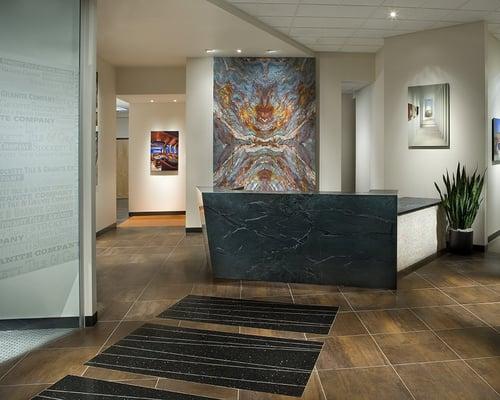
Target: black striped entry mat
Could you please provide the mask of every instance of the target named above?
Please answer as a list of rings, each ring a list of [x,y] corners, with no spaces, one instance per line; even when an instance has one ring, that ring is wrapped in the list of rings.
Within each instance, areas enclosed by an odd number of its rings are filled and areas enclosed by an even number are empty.
[[[323,344],[320,342],[295,340],[199,330],[152,324],[145,324],[85,364],[91,366],[174,379],[293,396],[301,396],[308,381]]]
[[[166,391],[130,385],[68,375],[36,396],[31,400],[133,400],[211,400],[209,398]]]
[[[338,311],[338,307],[305,305],[226,298],[203,296],[188,295],[162,313],[157,317],[162,318],[183,320],[268,329],[320,334],[328,334]]]

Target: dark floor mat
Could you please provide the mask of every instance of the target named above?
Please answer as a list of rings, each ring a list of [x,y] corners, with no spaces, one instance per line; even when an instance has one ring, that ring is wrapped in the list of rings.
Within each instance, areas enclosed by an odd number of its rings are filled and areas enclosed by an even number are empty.
[[[159,315],[160,318],[174,319],[258,328],[289,331],[320,334],[328,334],[339,307],[316,306],[270,302],[203,296],[188,295]]]
[[[206,397],[195,396],[131,385],[111,382],[75,376],[67,376],[57,382],[32,399],[33,400],[102,400],[104,399],[115,400],[131,399],[138,400],[213,400]]]
[[[89,361],[87,365],[141,374],[250,390],[296,396],[301,397],[322,347],[322,342],[304,341],[191,329],[152,324],[146,324]]]

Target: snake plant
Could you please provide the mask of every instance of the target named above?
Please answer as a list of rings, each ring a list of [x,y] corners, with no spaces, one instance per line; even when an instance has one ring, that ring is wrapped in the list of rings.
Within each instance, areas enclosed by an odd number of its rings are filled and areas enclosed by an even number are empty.
[[[476,169],[472,175],[468,176],[466,172],[466,168],[458,163],[457,169],[450,179],[448,171],[443,176],[443,180],[446,191],[443,193],[437,183],[434,183],[437,190],[441,198],[442,205],[446,213],[450,228],[456,230],[466,230],[471,228],[483,199],[481,196],[484,182],[485,174],[478,174]]]

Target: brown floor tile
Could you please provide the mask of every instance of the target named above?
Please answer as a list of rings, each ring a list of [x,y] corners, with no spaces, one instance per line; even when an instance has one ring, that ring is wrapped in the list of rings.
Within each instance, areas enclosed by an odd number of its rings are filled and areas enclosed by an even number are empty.
[[[499,285],[495,285],[487,286],[489,289],[495,291],[496,293],[500,293],[500,283]]]
[[[137,329],[145,323],[142,321],[121,321],[115,331],[112,333],[108,339],[103,345],[106,348],[115,343],[133,331]]]
[[[153,300],[176,299],[180,299],[190,294],[193,286],[192,284],[170,284],[172,285],[157,284],[153,282],[152,284],[148,286],[141,296],[139,300]]]
[[[364,335],[368,333],[356,314],[357,313],[351,312],[342,312],[337,314],[333,325],[328,335],[311,334],[307,333],[306,336],[309,339],[318,339],[322,338],[326,336],[343,336]]]
[[[297,296],[304,295],[322,293],[334,293],[339,292],[338,286],[326,285],[301,284],[301,283],[290,283],[289,286],[292,292],[293,296]]]
[[[478,282],[483,285],[500,285],[500,268],[495,269],[478,270],[466,274],[466,276]]]
[[[491,385],[500,395],[500,357],[496,357],[492,358],[487,358],[471,360],[467,360],[466,363],[470,365],[481,377],[487,381],[489,385]]]
[[[301,340],[305,340],[306,338],[304,333],[287,331],[282,331],[266,329],[262,329],[243,326],[239,328],[239,333],[257,336],[271,337],[292,339]]]
[[[401,309],[399,310],[390,310],[366,311],[358,312],[358,315],[361,319],[371,334],[386,333],[398,333],[411,331],[426,330],[428,329],[425,324],[420,321],[409,309]]]
[[[454,329],[484,326],[486,325],[469,312],[459,305],[451,306],[416,308],[412,309],[414,313],[434,330],[439,330]]]
[[[84,376],[89,378],[105,380],[112,381],[123,381],[142,380],[146,380],[151,379],[151,376],[139,374],[132,373],[104,368],[89,366],[85,371]]]
[[[455,302],[437,289],[419,289],[415,290],[398,291],[397,293],[385,292],[369,292],[345,293],[346,298],[355,310],[395,309],[401,308],[455,304]]]
[[[427,332],[418,332],[391,334],[375,335],[373,337],[392,364],[423,362],[434,361],[453,360],[458,358],[436,335],[429,331]]]
[[[477,316],[487,323],[494,326],[500,326],[500,303],[492,303],[490,304],[484,304],[466,305],[465,307]]]
[[[283,395],[279,395],[267,393],[243,390],[240,390],[239,395],[239,400],[290,400],[294,399],[311,400],[326,400],[322,392],[321,388],[317,374],[314,371],[311,375],[307,385],[301,397],[292,397]]]
[[[263,282],[243,281],[242,284],[241,294],[241,298],[247,299],[267,297],[273,298],[271,297],[290,296],[290,289],[286,283]]]
[[[158,381],[158,379],[156,378],[143,378],[145,379],[141,379],[121,380],[117,380],[116,382],[130,385],[144,387],[155,388]]]
[[[122,319],[126,314],[132,305],[132,302],[110,301],[104,302],[98,302],[98,320],[102,322],[103,321],[118,321]]]
[[[297,304],[320,305],[323,306],[338,306],[340,311],[352,311],[352,310],[345,298],[343,294],[339,293],[324,293],[322,294],[314,294],[306,295],[294,296],[294,302]]]
[[[397,279],[397,286],[398,290],[409,290],[414,289],[433,288],[432,284],[427,281],[415,273],[413,273]]]
[[[28,385],[4,387],[0,387],[0,399],[11,400],[30,400],[30,399],[44,390],[51,385],[45,384],[47,385]]]
[[[463,358],[487,357],[492,356],[500,356],[500,334],[489,327],[480,327],[476,328],[460,329],[455,330],[439,331],[436,332],[445,342]]]
[[[191,294],[195,295],[208,296],[221,297],[240,298],[240,286],[239,282],[229,283],[219,283],[195,284],[192,290]]]
[[[411,399],[411,396],[397,375],[391,367],[379,367],[375,368],[366,368],[338,370],[319,371],[321,382],[328,400],[372,400],[376,399],[393,400],[398,400]]]
[[[401,377],[417,400],[480,400],[498,399],[497,394],[485,383],[462,361],[449,362],[426,364],[419,364],[396,366],[396,369]]]
[[[423,272],[417,271],[418,275],[429,281],[434,285],[438,287],[461,287],[472,286],[477,285],[477,282],[466,276],[458,272],[446,269],[438,269],[431,272]]]
[[[493,291],[483,286],[477,286],[473,287],[447,288],[442,290],[458,302],[462,304],[484,303],[487,302],[500,302],[500,294]]]
[[[97,288],[97,297],[98,301],[107,303],[113,301],[130,302],[134,302],[138,298],[147,282],[145,282],[141,285],[137,286],[126,287],[118,286],[116,281],[113,286],[112,280],[109,284],[103,284],[102,279],[100,283]]]
[[[97,347],[87,347],[89,348],[67,349],[46,349],[34,351],[20,362],[0,381],[0,385],[24,384],[37,383],[53,383],[68,374],[79,375],[85,370],[83,364],[95,355],[98,349]]]
[[[117,326],[119,322],[98,322],[95,326],[76,330],[65,336],[52,342],[47,346],[48,348],[83,347],[91,347],[102,346],[106,341],[110,335]]]
[[[222,400],[236,400],[238,397],[238,390],[236,389],[205,384],[169,379],[159,379],[157,387],[158,389],[167,390],[180,393],[202,396]]]
[[[182,320],[178,323],[180,327],[195,329],[216,331],[232,333],[239,333],[239,326],[223,325],[191,321],[186,321]]]
[[[321,353],[316,364],[318,369],[335,369],[342,368],[363,367],[378,366],[387,364],[386,360],[370,336],[366,335],[362,336],[331,337],[326,339]]]
[[[137,301],[132,307],[125,317],[125,320],[129,320],[144,321],[154,318],[170,306],[175,303],[175,300],[152,300],[150,301]]]

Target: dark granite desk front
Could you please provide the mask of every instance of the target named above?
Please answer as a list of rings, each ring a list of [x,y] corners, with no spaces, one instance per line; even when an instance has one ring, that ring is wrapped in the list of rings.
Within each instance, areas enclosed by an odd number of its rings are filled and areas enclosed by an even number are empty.
[[[395,289],[397,278],[397,228],[398,200],[395,192],[382,193],[352,194],[332,192],[300,193],[271,193],[219,190],[212,188],[199,188],[201,217],[208,257],[214,276],[218,278],[341,285],[351,286]]]

